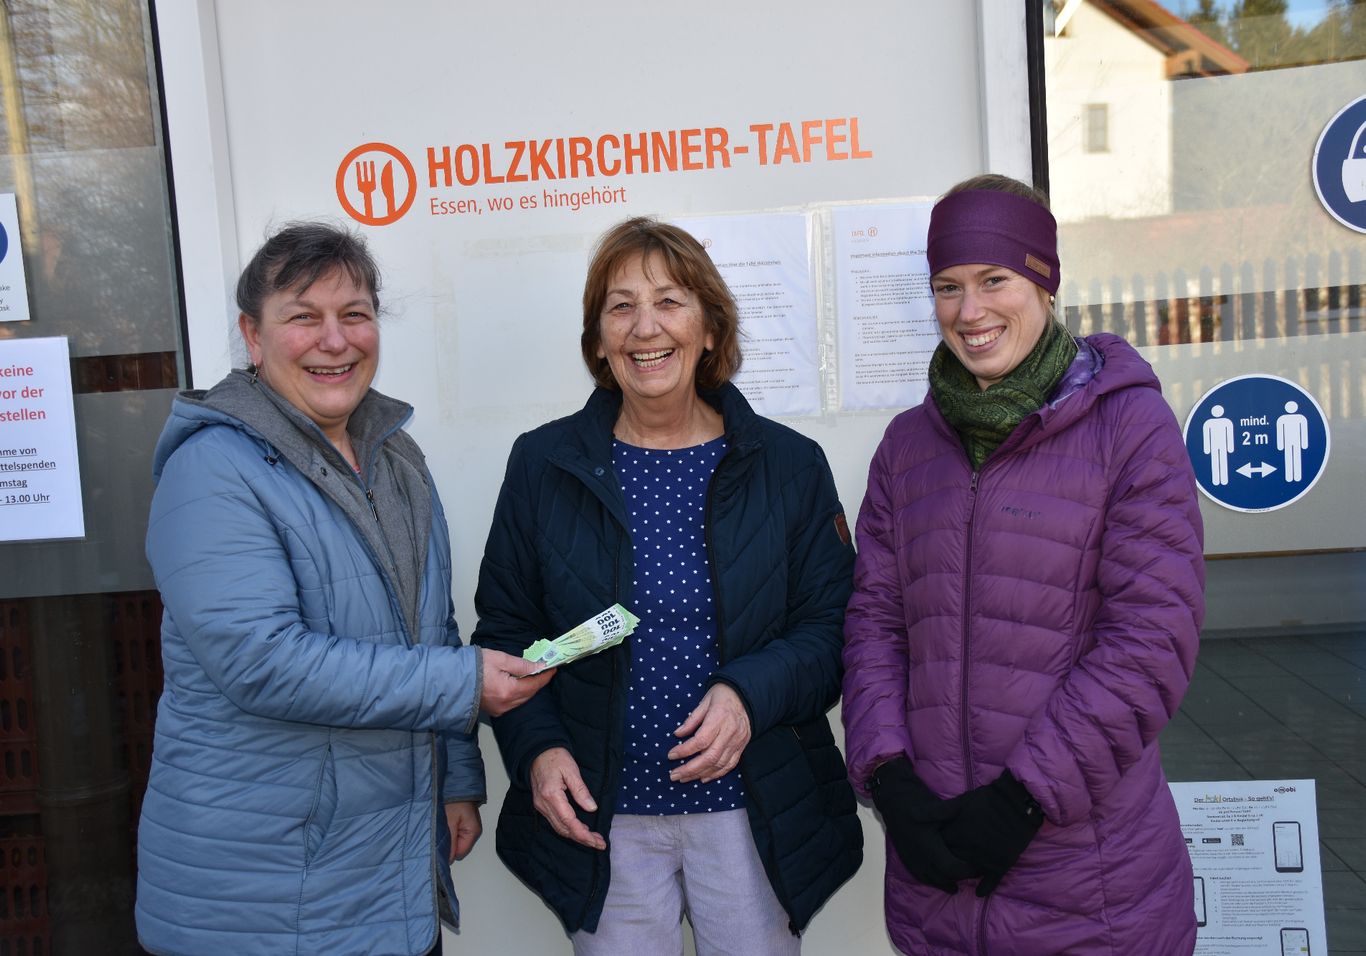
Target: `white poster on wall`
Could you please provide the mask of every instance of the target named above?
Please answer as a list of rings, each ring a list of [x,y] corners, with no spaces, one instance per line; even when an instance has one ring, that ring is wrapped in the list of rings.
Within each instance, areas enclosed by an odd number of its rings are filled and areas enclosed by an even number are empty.
[[[1237,956],[1241,954],[1277,954],[1281,956],[1302,956],[1327,952],[1314,780],[1280,780],[1171,783],[1195,877],[1194,904],[1198,928],[1196,956]]]
[[[734,381],[760,414],[771,416],[800,416],[819,414],[820,375],[816,309],[810,264],[808,217],[800,213],[689,218],[677,222],[703,244],[731,291],[739,310],[743,366]]]
[[[15,195],[11,193],[0,193],[0,321],[23,321],[31,319],[24,267],[21,237]]]
[[[838,207],[832,213],[838,333],[841,409],[907,408],[919,403],[926,393],[928,361],[941,338],[934,312],[925,250],[931,203]]]
[[[0,540],[16,541],[83,537],[85,533],[67,338],[63,337],[0,340]]]

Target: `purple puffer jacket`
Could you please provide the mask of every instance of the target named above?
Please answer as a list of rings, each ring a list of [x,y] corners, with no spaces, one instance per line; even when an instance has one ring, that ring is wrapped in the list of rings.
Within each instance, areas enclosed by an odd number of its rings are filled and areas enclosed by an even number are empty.
[[[1024,421],[974,476],[959,439],[930,399],[893,419],[873,460],[859,522],[855,591],[847,611],[843,711],[850,778],[863,795],[876,765],[904,753],[929,787],[945,798],[989,782],[1008,767],[1044,808],[1045,824],[992,896],[980,901],[966,882],[953,897],[913,881],[889,844],[885,896],[888,930],[898,949],[919,956],[1057,956],[1063,954],[1174,956],[1194,951],[1192,870],[1159,758],[1157,737],[1182,700],[1192,673],[1204,608],[1202,530],[1191,466],[1176,422],[1151,368],[1122,338],[1102,333],[1086,339],[1052,401]]]

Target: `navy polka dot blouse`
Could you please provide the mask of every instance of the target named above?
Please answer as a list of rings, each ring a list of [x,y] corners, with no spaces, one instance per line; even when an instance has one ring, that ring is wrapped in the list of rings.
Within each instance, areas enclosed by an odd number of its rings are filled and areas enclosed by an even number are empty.
[[[613,465],[625,493],[634,558],[633,612],[641,621],[630,638],[631,660],[624,761],[616,808],[618,813],[662,815],[735,809],[745,805],[738,769],[714,782],[673,783],[667,774],[684,761],[668,761],[666,753],[681,741],[673,733],[702,698],[705,682],[718,666],[716,621],[704,533],[704,513],[708,484],[727,446],[724,437],[697,446],[670,450],[642,449],[613,440]]]

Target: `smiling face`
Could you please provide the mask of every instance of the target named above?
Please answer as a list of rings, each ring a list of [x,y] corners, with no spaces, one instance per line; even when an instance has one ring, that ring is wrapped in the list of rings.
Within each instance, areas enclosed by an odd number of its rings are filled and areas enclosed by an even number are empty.
[[[944,269],[931,278],[937,317],[945,343],[983,389],[1002,380],[1018,367],[1038,342],[1049,322],[1048,293],[1020,274],[1002,266],[983,264],[963,264]]]
[[[308,288],[278,291],[264,298],[258,319],[242,314],[238,323],[260,378],[290,403],[308,416],[335,445],[340,443],[350,416],[363,398],[375,375],[379,354],[379,336],[373,296],[341,270],[324,274]]]
[[[657,406],[693,400],[696,386],[696,371],[704,350],[714,348],[714,337],[707,328],[703,308],[695,293],[678,285],[666,272],[659,255],[631,258],[611,276],[599,323],[600,341],[596,356],[607,361],[626,403],[647,403]]]

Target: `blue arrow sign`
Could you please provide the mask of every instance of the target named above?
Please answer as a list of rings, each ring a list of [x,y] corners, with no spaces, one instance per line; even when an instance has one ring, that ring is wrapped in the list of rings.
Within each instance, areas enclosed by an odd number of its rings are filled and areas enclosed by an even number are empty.
[[[1239,512],[1265,512],[1285,507],[1306,494],[1322,474],[1329,455],[1330,435],[1323,411],[1313,396],[1293,382],[1271,375],[1245,375],[1222,382],[1206,393],[1192,410],[1185,424],[1185,441],[1200,490],[1216,503]]]

